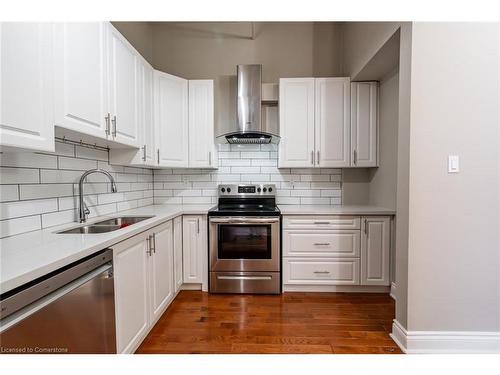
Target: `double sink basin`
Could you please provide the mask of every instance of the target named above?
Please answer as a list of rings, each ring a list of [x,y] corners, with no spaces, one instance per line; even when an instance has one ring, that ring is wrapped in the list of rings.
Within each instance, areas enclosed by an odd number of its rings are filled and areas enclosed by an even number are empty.
[[[62,231],[56,233],[58,234],[97,234],[110,232],[124,228],[144,220],[150,219],[155,216],[125,216],[123,217],[118,217],[104,220],[94,223],[87,225],[77,227]]]

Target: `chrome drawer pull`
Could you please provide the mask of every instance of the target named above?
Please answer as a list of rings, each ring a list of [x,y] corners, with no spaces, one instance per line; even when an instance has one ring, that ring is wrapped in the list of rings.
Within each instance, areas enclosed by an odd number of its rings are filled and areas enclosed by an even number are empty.
[[[217,276],[217,279],[222,280],[270,280],[273,278],[270,276]]]
[[[314,271],[314,274],[328,274],[331,272],[327,271]]]
[[[314,243],[315,246],[327,246],[331,244],[326,242],[324,243]]]
[[[331,223],[329,222],[327,222],[315,221],[314,224],[319,224],[326,225]]]

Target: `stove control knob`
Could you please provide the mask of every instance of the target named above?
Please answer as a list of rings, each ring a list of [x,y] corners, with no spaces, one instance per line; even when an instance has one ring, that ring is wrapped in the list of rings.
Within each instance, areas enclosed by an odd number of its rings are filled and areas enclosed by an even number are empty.
[[[228,187],[227,190],[228,194],[229,193],[231,192],[231,188]]]
[[[270,186],[268,190],[270,192],[272,192],[272,188]]]
[[[261,192],[261,188],[259,186],[257,189],[257,192],[261,193],[259,192]]]
[[[221,188],[221,192],[223,193],[227,190],[225,188]]]
[[[265,193],[267,192],[267,188],[264,187],[263,190],[264,194]]]

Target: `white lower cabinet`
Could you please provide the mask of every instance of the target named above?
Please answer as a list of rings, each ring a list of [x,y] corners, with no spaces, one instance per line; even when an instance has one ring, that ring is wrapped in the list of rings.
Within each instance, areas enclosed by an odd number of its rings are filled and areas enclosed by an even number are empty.
[[[114,263],[115,301],[116,328],[117,350],[118,353],[130,353],[134,351],[148,332],[149,320],[148,308],[149,302],[148,292],[149,288],[148,277],[149,260],[147,238],[147,234],[141,234],[120,243],[113,247]]]
[[[361,281],[363,285],[390,285],[390,217],[366,217],[363,222],[362,248],[361,257]]]
[[[320,215],[316,216],[284,215],[283,220],[283,277],[284,291],[289,284],[292,290],[297,290],[297,286],[313,292],[314,286],[318,286],[318,291],[324,291],[324,286],[353,286],[357,285],[368,286],[390,286],[390,232],[391,218],[384,216],[332,216]]]
[[[283,279],[285,284],[316,285],[359,285],[360,278],[359,263],[359,258],[347,259],[299,258],[285,258],[283,266]]]
[[[117,353],[131,353],[135,351],[151,328],[166,309],[174,297],[173,222],[169,221],[156,227],[113,246],[114,258],[115,286],[115,302],[117,349]]]
[[[179,291],[183,283],[183,240],[182,236],[183,230],[183,226],[182,217],[176,217],[173,222],[173,231],[174,239],[173,237],[174,251],[174,288],[176,294]]]
[[[183,282],[189,284],[207,284],[207,266],[208,255],[207,226],[207,219],[205,215],[187,215],[183,217]]]

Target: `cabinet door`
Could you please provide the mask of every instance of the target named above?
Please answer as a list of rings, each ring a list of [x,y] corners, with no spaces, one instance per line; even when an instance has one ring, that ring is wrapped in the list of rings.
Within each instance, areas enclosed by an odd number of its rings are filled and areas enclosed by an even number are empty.
[[[114,141],[123,144],[135,147],[139,147],[138,105],[137,74],[137,68],[138,58],[137,53],[128,42],[113,26],[109,25],[110,34],[109,41],[110,106],[111,118],[111,131]]]
[[[378,86],[377,82],[355,82],[351,84],[351,130],[352,166],[365,167],[377,167],[377,148],[378,144],[377,125],[377,116],[378,106],[377,102]]]
[[[188,81],[184,79],[161,72],[155,70],[154,87],[155,135],[157,165],[165,167],[188,167]]]
[[[130,353],[134,351],[147,333],[149,324],[148,315],[148,265],[149,257],[147,253],[146,237],[140,235],[117,245],[113,248],[114,252],[114,268],[116,327],[117,347],[118,353]]]
[[[214,149],[214,107],[213,84],[213,80],[189,80],[189,163],[189,167],[206,168],[214,167],[215,160]]]
[[[106,119],[108,112],[107,92],[108,88],[107,81],[107,24],[103,22],[85,23],[65,23],[57,25],[55,53],[56,57],[55,66],[56,75],[55,102],[55,121],[56,125],[85,134],[105,139],[109,133],[109,123]]]
[[[7,23],[0,23],[0,147],[4,146],[43,151],[54,151],[53,84],[53,24],[47,23]]]
[[[183,279],[184,283],[204,283],[204,266],[208,257],[207,250],[208,246],[204,232],[206,232],[206,221],[201,215],[189,215],[183,217]]]
[[[307,168],[314,167],[315,150],[314,139],[314,84],[315,86],[314,78],[285,78],[280,80],[279,89],[279,112],[280,132],[281,140],[279,146],[279,167],[303,167]]]
[[[362,221],[361,248],[361,285],[390,285],[390,258],[390,217],[367,217]]]
[[[321,167],[348,167],[350,163],[349,157],[350,153],[350,79],[343,77],[338,78],[317,78],[315,84],[316,89],[315,102],[315,140],[316,152],[315,165]]]
[[[151,298],[151,321],[154,322],[160,317],[174,297],[173,246],[173,230],[172,221],[169,221],[155,229],[150,240],[152,243],[153,253],[150,258]]]
[[[174,219],[173,229],[174,235],[174,282],[175,292],[179,291],[183,283],[183,255],[182,222],[182,217],[178,217]]]
[[[154,132],[153,109],[153,68],[145,60],[140,66],[140,71],[142,79],[142,106],[143,114],[142,112],[143,125],[142,123],[143,130],[142,134],[144,135],[142,147],[146,148],[142,150],[144,157],[144,164],[151,166],[155,164],[155,147]]]

